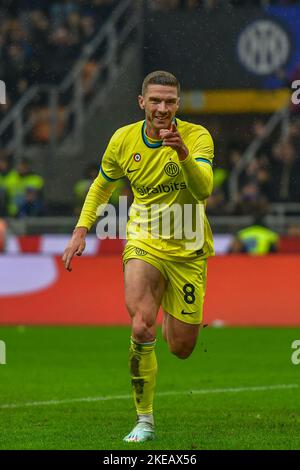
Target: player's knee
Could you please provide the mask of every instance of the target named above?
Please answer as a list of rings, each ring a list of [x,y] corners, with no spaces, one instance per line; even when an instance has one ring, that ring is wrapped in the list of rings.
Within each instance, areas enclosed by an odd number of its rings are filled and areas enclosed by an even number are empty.
[[[179,344],[170,344],[169,346],[170,352],[180,359],[186,359],[190,356],[193,351],[194,347],[194,345],[186,344],[187,343],[183,343]]]
[[[136,341],[141,343],[146,342],[150,342],[154,340],[155,338],[155,329],[154,320],[146,320],[142,318],[139,316],[133,318],[132,327],[132,335],[135,340]]]
[[[191,355],[192,351],[180,350],[173,351],[172,352],[177,358],[182,359],[186,359]]]

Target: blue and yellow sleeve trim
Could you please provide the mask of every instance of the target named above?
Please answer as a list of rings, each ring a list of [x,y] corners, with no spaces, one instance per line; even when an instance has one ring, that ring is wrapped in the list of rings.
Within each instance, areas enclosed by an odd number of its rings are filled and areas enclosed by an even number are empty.
[[[203,157],[198,157],[194,159],[198,162],[204,162],[210,165],[211,166],[212,166],[212,162],[208,159],[202,158]]]

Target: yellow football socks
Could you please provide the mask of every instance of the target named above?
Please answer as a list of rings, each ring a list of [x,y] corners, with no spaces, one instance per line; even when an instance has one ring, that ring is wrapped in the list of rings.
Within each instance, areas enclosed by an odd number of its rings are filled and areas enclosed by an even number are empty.
[[[153,402],[157,371],[157,362],[155,352],[155,340],[150,343],[138,343],[131,339],[129,359],[129,363],[131,375],[131,379],[136,409],[138,415],[145,415],[152,414],[153,410]]]

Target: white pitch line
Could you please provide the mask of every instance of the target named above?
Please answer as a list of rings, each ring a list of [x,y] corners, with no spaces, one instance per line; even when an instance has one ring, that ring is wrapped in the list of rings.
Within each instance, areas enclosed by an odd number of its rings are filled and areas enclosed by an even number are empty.
[[[244,392],[266,391],[299,388],[300,384],[280,384],[276,385],[271,385],[247,387],[229,388],[206,389],[202,389],[186,391],[174,391],[160,392],[156,393],[156,396],[186,395],[201,394],[237,393]],[[92,402],[128,399],[132,399],[132,395],[127,394],[125,395],[119,395],[77,398],[61,400],[38,401],[32,402],[18,403],[4,404],[0,405],[0,409],[7,409],[28,407],[66,404],[86,402]]]

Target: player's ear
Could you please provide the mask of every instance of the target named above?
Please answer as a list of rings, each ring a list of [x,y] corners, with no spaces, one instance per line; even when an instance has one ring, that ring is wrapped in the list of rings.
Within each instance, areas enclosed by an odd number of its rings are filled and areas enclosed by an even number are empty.
[[[180,97],[178,97],[177,100],[177,110],[179,108],[180,102]]]
[[[142,110],[146,108],[145,107],[144,97],[141,95],[138,96],[138,101],[139,105]]]

